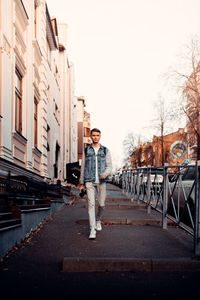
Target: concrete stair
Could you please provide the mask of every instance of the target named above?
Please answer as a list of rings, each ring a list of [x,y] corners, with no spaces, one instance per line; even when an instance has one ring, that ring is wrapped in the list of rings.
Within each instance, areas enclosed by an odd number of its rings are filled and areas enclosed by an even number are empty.
[[[0,193],[0,213],[3,212],[1,213],[8,211],[9,209],[8,201],[7,201],[5,193]]]
[[[20,218],[16,218],[11,211],[8,202],[8,198],[7,200],[8,193],[4,192],[1,192],[0,195],[0,231],[9,229],[10,228],[14,228],[21,225],[21,220]]]
[[[161,215],[158,214],[153,211],[149,214],[147,214],[147,208],[145,203],[131,199],[125,196],[120,188],[111,185],[107,185],[107,193],[106,204],[105,208],[104,215],[102,222],[103,225],[132,225],[136,226],[155,225],[161,225],[162,223]],[[80,225],[88,225],[88,218],[86,219],[80,219],[75,222]],[[84,201],[83,207],[88,209],[87,198],[86,200],[86,196],[83,201]],[[168,221],[168,225],[172,223],[171,221]],[[98,207],[98,203],[96,203],[96,208]]]
[[[192,261],[186,258],[177,260],[178,259],[174,259],[138,258],[131,258],[107,257],[101,258],[103,257],[79,257],[81,258],[73,257],[64,257],[62,264],[62,270],[66,272],[170,272],[168,271],[185,272],[200,271],[200,261]]]
[[[81,246],[76,246],[76,240],[72,240],[74,248],[68,249],[68,254],[62,259],[62,272],[103,272],[107,271],[114,272],[122,271],[141,272],[167,271],[172,270],[176,271],[191,270],[200,270],[200,261],[192,260],[189,254],[187,257],[183,244],[188,242],[190,238],[185,232],[173,226],[168,226],[168,230],[162,229],[162,215],[153,209],[148,213],[146,205],[141,201],[132,200],[124,195],[120,188],[107,185],[107,193],[106,206],[102,222],[103,232],[97,232],[97,238],[89,244],[83,240]],[[88,207],[86,198],[77,198],[73,213],[76,217],[75,222],[79,227],[81,236],[85,232],[87,227],[89,233],[89,226],[87,210]],[[168,225],[173,225],[172,221],[168,221]]]
[[[20,226],[21,224],[21,219],[19,218],[13,218],[13,216],[12,212],[6,211],[8,212],[1,212],[0,215],[0,230],[2,230],[17,227],[15,226]]]
[[[49,204],[44,204],[44,200],[39,198],[28,196],[30,195],[22,195],[18,194],[15,198],[15,205],[9,205],[9,201],[13,203],[13,198],[6,199],[6,195],[4,198],[2,193],[1,194],[0,201],[0,231],[12,229],[16,227],[21,226],[21,211],[24,210],[28,211],[27,210],[43,208],[49,207]]]

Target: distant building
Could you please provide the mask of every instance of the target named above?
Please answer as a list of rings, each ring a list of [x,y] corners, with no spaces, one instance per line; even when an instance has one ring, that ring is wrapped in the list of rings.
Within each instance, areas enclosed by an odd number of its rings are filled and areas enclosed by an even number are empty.
[[[84,97],[78,97],[77,100],[77,123],[78,139],[77,148],[78,156],[78,160],[79,162],[82,158],[83,147],[84,141],[84,115],[85,101]]]
[[[199,106],[199,102],[200,98],[199,97],[200,93],[199,80],[200,68],[200,64],[198,64],[196,68],[194,68],[192,73],[188,79],[185,84],[186,86],[184,90],[187,99],[186,108],[186,121],[187,131],[188,153],[188,158],[191,160],[199,160],[200,158],[200,121]]]
[[[86,147],[91,143],[90,134],[91,127],[90,118],[90,114],[88,112],[84,111],[84,137],[83,144],[84,142],[84,147]]]
[[[187,139],[187,133],[181,127],[178,131],[168,134],[162,137],[160,136],[154,136],[152,141],[150,142],[138,145],[130,157],[129,162],[133,168],[144,166],[160,166],[164,164],[162,163],[167,163],[171,165],[175,165],[179,164],[183,161],[188,158]]]
[[[78,138],[78,159],[81,165],[82,153],[83,155],[83,149],[88,146],[91,142],[90,137],[90,114],[85,111],[85,101],[84,97],[78,97],[77,100],[77,120]]]
[[[187,136],[187,134],[184,130],[183,128],[179,128],[178,131],[168,134],[164,136],[163,137],[163,162],[171,165],[175,165],[179,164],[184,160],[188,158]],[[152,145],[154,156],[153,164],[154,166],[158,166],[162,165],[162,136],[158,136],[160,137],[154,136],[152,141]]]

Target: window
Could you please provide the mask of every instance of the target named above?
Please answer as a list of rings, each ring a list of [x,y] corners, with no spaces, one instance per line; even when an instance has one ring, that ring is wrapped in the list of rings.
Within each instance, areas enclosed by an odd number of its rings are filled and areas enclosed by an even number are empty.
[[[35,1],[34,8],[34,34],[36,40],[37,37],[37,5]]]
[[[51,52],[50,45],[48,39],[46,39],[47,49],[47,59],[50,66],[51,64]]]
[[[55,66],[55,75],[58,85],[59,83],[59,74],[57,66]]]
[[[85,143],[84,144],[84,148],[88,147],[89,144]]]
[[[84,136],[86,137],[90,137],[90,128],[88,128],[84,127]]]
[[[55,102],[54,114],[56,119],[59,125],[60,122],[60,113],[57,105]],[[55,100],[54,99],[54,101],[55,101]]]
[[[54,177],[57,178],[58,178],[58,172],[59,174],[58,170],[59,172],[58,167],[59,163],[60,151],[60,145],[59,147],[58,143],[56,143],[55,156],[54,172]]]
[[[55,106],[55,116],[58,121],[59,114],[58,107],[56,103]]]
[[[15,129],[18,133],[22,134],[22,77],[19,71],[16,68],[15,77]]]
[[[48,124],[47,125],[47,152],[51,151],[50,150],[50,128]]]
[[[37,148],[38,144],[38,102],[36,98],[34,98],[34,147]]]

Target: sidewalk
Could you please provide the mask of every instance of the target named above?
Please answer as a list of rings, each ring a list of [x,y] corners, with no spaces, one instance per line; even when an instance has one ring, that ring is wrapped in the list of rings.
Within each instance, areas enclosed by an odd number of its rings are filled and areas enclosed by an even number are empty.
[[[2,290],[8,297],[3,299],[10,299],[14,295],[29,291],[29,298],[34,297],[38,292],[42,295],[59,299],[55,295],[63,293],[75,295],[81,287],[86,293],[93,288],[97,293],[96,289],[100,288],[98,295],[113,288],[118,295],[123,291],[123,296],[129,291],[136,295],[148,295],[148,298],[163,295],[163,290],[172,285],[177,293],[188,297],[197,290],[200,272],[200,261],[192,260],[193,241],[191,236],[175,226],[168,226],[168,230],[163,230],[161,224],[161,215],[153,210],[148,215],[144,204],[130,201],[121,191],[118,187],[107,184],[107,202],[103,222],[103,230],[97,233],[97,237],[94,241],[88,239],[89,230],[86,198],[79,198],[77,189],[73,191],[77,196],[75,201],[70,205],[64,205],[61,209],[45,222],[43,227],[31,238],[21,245],[20,249],[14,252],[1,263],[0,281],[2,285]],[[171,291],[165,291],[165,296]],[[9,289],[10,285],[15,289]],[[31,293],[29,288],[33,289]]]
[[[123,194],[120,189],[112,185],[107,185],[107,202],[103,222],[103,232],[97,232],[97,237],[95,241],[88,241],[89,228],[87,211],[85,208],[87,205],[86,199],[78,199],[74,207],[70,208],[71,221],[75,220],[81,226],[74,226],[70,235],[74,243],[68,246],[63,261],[63,271],[67,272],[74,271],[134,271],[164,271],[170,270],[172,271],[200,269],[200,262],[192,260],[193,241],[191,236],[180,229],[169,225],[167,230],[162,230],[161,214],[152,210],[149,215],[143,202],[138,205],[136,201],[132,202]]]

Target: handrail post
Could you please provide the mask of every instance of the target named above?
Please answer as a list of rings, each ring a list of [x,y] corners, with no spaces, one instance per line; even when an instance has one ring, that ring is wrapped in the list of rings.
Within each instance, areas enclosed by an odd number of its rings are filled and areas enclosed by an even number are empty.
[[[131,183],[130,178],[131,180],[131,173],[129,170],[128,177],[128,197],[130,197],[130,193]]]
[[[134,174],[133,176],[133,170],[131,170],[131,193],[130,191],[131,202],[133,202],[133,178]]]
[[[127,171],[126,169],[124,176],[124,192],[126,195],[127,185]]]
[[[128,175],[128,171],[126,171],[126,196],[128,196],[129,183],[128,178],[129,180]]]
[[[122,192],[125,193],[125,170],[123,170],[122,173]]]
[[[168,178],[167,174],[168,174],[167,168],[168,164],[165,163],[164,165],[163,184],[163,200],[162,217],[162,227],[163,229],[167,229],[167,216],[168,200]]]
[[[136,195],[137,187],[136,189],[137,179],[136,171],[134,171],[133,176],[133,195],[135,200]]]
[[[195,187],[195,210],[194,235],[194,252],[195,256],[200,256],[200,183],[199,181],[200,177],[199,175],[200,161],[196,161]]]
[[[147,213],[150,214],[151,212],[151,208],[150,197],[150,193],[151,179],[150,174],[151,176],[151,171],[149,167],[147,170]]]
[[[137,194],[137,203],[138,205],[140,201],[139,200],[139,196],[140,184],[139,180],[140,181],[139,173],[139,169],[137,167],[137,179],[136,180],[137,184],[136,182]]]

